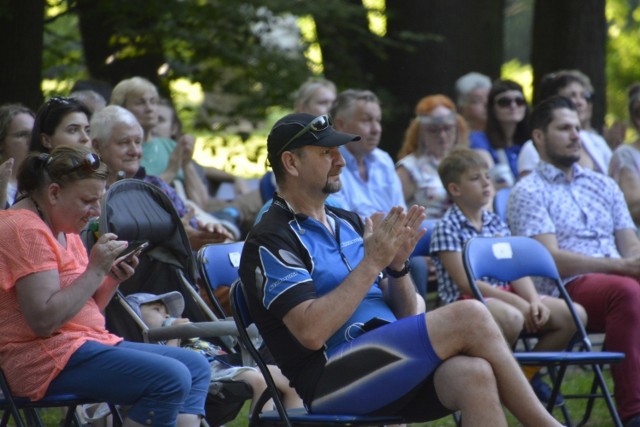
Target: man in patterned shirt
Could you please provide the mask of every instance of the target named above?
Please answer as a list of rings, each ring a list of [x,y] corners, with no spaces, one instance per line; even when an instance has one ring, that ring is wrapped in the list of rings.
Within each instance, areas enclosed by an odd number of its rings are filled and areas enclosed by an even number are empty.
[[[586,309],[588,316],[587,328],[591,331],[605,332],[608,350],[626,353],[624,360],[612,367],[617,407],[626,427],[640,427],[640,244],[622,193],[615,182],[607,176],[582,168],[577,164],[581,150],[580,139],[580,122],[573,102],[566,98],[556,96],[539,103],[532,116],[532,137],[542,160],[531,175],[525,177],[512,189],[508,203],[507,218],[511,231],[517,235],[531,236],[544,244],[553,256],[571,297]],[[540,292],[551,293],[550,283],[540,280],[537,284]]]

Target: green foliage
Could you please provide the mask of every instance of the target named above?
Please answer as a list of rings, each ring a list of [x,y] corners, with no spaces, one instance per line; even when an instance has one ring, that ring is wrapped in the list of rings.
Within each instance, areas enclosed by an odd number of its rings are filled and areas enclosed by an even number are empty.
[[[626,91],[630,85],[640,81],[640,77],[638,73],[638,64],[640,60],[640,24],[640,8],[638,1],[616,0],[607,0],[607,17],[609,24],[606,67],[607,85],[607,121],[611,122],[615,119],[623,119],[628,117]]]

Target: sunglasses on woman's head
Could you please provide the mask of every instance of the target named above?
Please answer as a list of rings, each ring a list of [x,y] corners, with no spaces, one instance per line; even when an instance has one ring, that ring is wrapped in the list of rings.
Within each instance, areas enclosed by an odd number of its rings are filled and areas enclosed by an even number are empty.
[[[521,107],[525,105],[526,105],[526,100],[522,97],[514,97],[516,98],[508,97],[503,97],[495,99],[495,102],[497,106],[505,108],[510,107],[514,102],[516,106]]]
[[[81,160],[71,159],[73,164],[65,173],[66,174],[72,173],[81,170],[88,172],[92,172],[97,170],[100,167],[101,161],[99,156],[93,153],[89,153]],[[40,160],[46,160],[45,167],[47,170],[54,160],[54,156],[44,153],[40,155]]]

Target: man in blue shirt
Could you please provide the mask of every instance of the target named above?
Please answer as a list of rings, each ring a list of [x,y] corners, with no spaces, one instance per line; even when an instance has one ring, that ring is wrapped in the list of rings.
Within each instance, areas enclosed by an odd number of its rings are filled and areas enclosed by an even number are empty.
[[[356,213],[325,205],[326,197],[341,189],[341,172],[346,163],[337,147],[358,140],[359,136],[337,132],[331,126],[327,116],[292,114],[281,119],[274,125],[268,138],[268,157],[278,184],[278,191],[270,208],[247,236],[241,258],[240,275],[247,297],[249,308],[274,359],[312,413],[339,413],[397,415],[408,421],[419,422],[439,418],[455,410],[461,410],[463,419],[473,420],[475,426],[507,426],[500,400],[526,426],[559,426],[534,395],[490,314],[482,304],[473,300],[458,302],[426,314],[418,312],[417,297],[410,277],[407,259],[425,230],[420,226],[424,218],[424,207],[413,206],[407,211],[401,206],[392,207],[387,215],[380,213],[364,220]]]
[[[366,218],[376,212],[388,213],[395,206],[406,207],[403,195],[402,186],[396,171],[394,162],[386,152],[378,148],[382,132],[380,104],[375,94],[367,90],[348,89],[339,94],[331,109],[331,116],[335,123],[336,130],[361,136],[359,140],[349,142],[339,148],[346,164],[341,176],[342,188],[335,195],[343,207],[357,213]]]

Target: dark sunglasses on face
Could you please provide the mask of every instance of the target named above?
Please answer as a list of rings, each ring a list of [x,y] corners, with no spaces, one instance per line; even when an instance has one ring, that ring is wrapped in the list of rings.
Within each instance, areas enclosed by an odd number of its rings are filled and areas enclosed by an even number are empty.
[[[526,104],[526,100],[522,97],[517,97],[513,98],[509,97],[503,97],[496,99],[495,102],[497,106],[505,108],[510,107],[515,102],[516,106],[521,107],[525,105]]]
[[[322,131],[328,128],[332,124],[330,119],[328,115],[322,115],[315,118],[305,126],[297,133],[284,144],[282,148],[278,151],[277,155],[278,155],[285,151],[288,146],[298,138],[311,131],[316,132]]]

